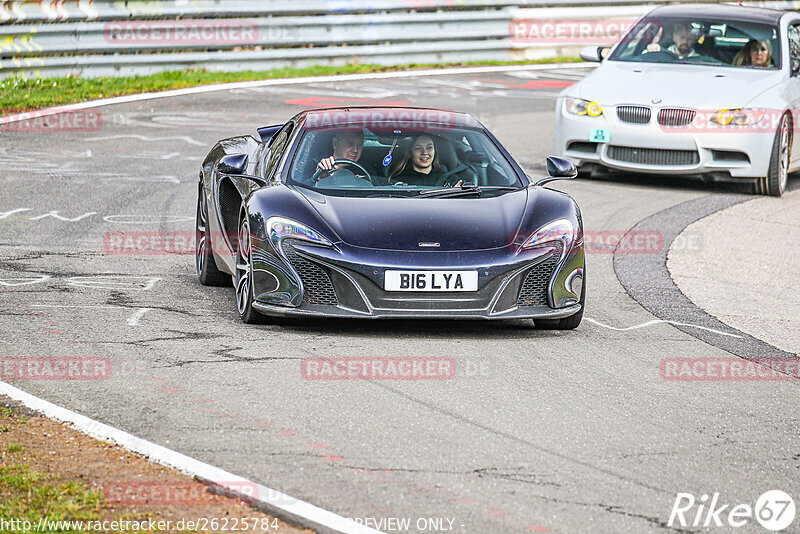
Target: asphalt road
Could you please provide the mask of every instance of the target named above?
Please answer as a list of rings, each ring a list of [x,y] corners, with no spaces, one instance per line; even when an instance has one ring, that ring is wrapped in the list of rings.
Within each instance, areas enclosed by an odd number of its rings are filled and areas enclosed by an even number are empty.
[[[552,151],[553,101],[560,87],[581,78],[584,68],[277,85],[99,107],[103,126],[96,131],[0,133],[0,281],[0,357],[90,356],[110,359],[112,371],[107,380],[7,380],[16,386],[65,407],[353,519],[410,518],[413,532],[420,518],[451,518],[453,531],[468,533],[533,532],[665,532],[676,493],[719,494],[720,504],[753,503],[765,490],[778,489],[800,497],[800,444],[797,409],[800,394],[794,382],[671,382],[659,377],[660,361],[675,357],[726,357],[730,354],[666,323],[659,323],[627,293],[615,275],[611,253],[587,255],[588,300],[584,323],[574,332],[536,331],[531,322],[298,320],[258,327],[243,325],[236,314],[232,288],[203,288],[196,280],[192,255],[124,255],[107,253],[104,241],[110,233],[125,231],[193,231],[199,162],[216,140],[282,122],[305,107],[326,104],[403,103],[468,111],[487,125],[533,176],[543,174],[543,158]],[[619,232],[654,214],[687,201],[744,192],[732,186],[713,187],[674,178],[632,177],[558,183],[581,205],[587,230]],[[453,380],[393,381],[311,381],[301,378],[300,359],[311,356],[442,356],[455,358],[457,375]],[[736,532],[764,531],[753,520]]]

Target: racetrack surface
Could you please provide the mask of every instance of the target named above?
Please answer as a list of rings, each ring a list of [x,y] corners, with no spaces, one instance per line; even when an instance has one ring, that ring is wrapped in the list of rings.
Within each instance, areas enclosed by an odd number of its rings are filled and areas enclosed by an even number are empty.
[[[345,516],[355,518],[409,518],[416,533],[419,518],[440,518],[456,532],[653,532],[677,530],[666,526],[677,493],[719,494],[721,503],[753,503],[765,490],[778,489],[800,497],[797,383],[785,381],[665,381],[658,372],[663,358],[730,357],[729,353],[666,323],[652,322],[656,318],[630,297],[616,277],[612,253],[587,254],[587,310],[582,326],[571,332],[536,331],[531,322],[290,320],[264,326],[246,326],[237,317],[232,288],[205,288],[196,281],[193,255],[107,253],[108,236],[120,232],[193,232],[199,166],[208,149],[220,138],[255,132],[256,127],[283,122],[306,106],[372,103],[439,107],[471,113],[491,129],[532,176],[544,175],[543,160],[552,151],[553,101],[560,88],[581,78],[586,68],[572,68],[304,83],[249,88],[102,106],[102,128],[91,131],[5,132],[1,136],[3,197],[0,203],[0,357],[94,356],[111,360],[112,376],[99,381],[6,380],[26,391],[110,425]],[[663,177],[632,177],[552,183],[573,196],[581,207],[587,231],[621,233],[650,216],[687,201],[743,193],[745,189]],[[304,380],[299,369],[303,357],[400,356],[453,357],[458,372],[452,380],[364,381]],[[754,520],[740,531],[760,531]],[[733,329],[703,337],[736,335]],[[660,305],[670,307],[668,292]]]

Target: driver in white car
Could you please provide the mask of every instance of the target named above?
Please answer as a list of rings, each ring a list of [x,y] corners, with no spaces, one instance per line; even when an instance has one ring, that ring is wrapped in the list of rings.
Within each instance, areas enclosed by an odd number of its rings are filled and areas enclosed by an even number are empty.
[[[673,28],[673,44],[666,48],[665,50],[675,55],[678,59],[682,59],[699,55],[694,48],[697,41],[697,36],[693,35],[691,25],[687,23],[676,23]],[[663,28],[659,28],[658,32],[652,43],[647,46],[646,52],[657,52],[663,50],[658,42],[662,35]]]

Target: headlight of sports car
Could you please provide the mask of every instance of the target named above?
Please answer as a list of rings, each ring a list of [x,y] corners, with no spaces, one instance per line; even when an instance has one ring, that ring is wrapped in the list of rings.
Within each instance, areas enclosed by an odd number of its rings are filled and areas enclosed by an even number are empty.
[[[576,237],[572,223],[566,219],[558,219],[541,227],[529,237],[523,244],[521,248],[524,250],[544,246],[552,246],[556,241],[561,241],[563,245],[562,256],[567,253]]]
[[[726,126],[728,125],[741,126],[758,123],[764,115],[764,109],[722,109],[717,111],[710,117],[710,121],[720,125]]]
[[[575,115],[596,117],[602,115],[602,108],[597,102],[581,99],[569,97],[565,99],[565,108],[568,113]]]
[[[270,241],[277,247],[280,240],[284,238],[288,238],[297,239],[325,246],[333,246],[331,242],[313,229],[300,223],[284,217],[270,217],[267,221],[267,225]]]

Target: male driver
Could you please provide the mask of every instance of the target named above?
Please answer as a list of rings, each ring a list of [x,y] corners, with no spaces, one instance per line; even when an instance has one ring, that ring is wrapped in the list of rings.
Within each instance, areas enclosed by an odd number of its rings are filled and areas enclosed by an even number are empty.
[[[692,34],[692,27],[689,23],[677,22],[673,28],[673,44],[665,49],[680,59],[700,55],[694,50],[694,46],[697,41],[697,37]],[[656,52],[661,51],[661,46],[656,42],[660,39],[662,32],[660,28],[658,33],[652,43],[647,46],[647,52]]]
[[[339,159],[345,159],[357,162],[361,156],[363,149],[363,133],[357,132],[339,132],[334,135],[332,143],[333,145],[333,155],[322,159],[318,164],[318,168],[323,169],[332,169],[334,160]]]

